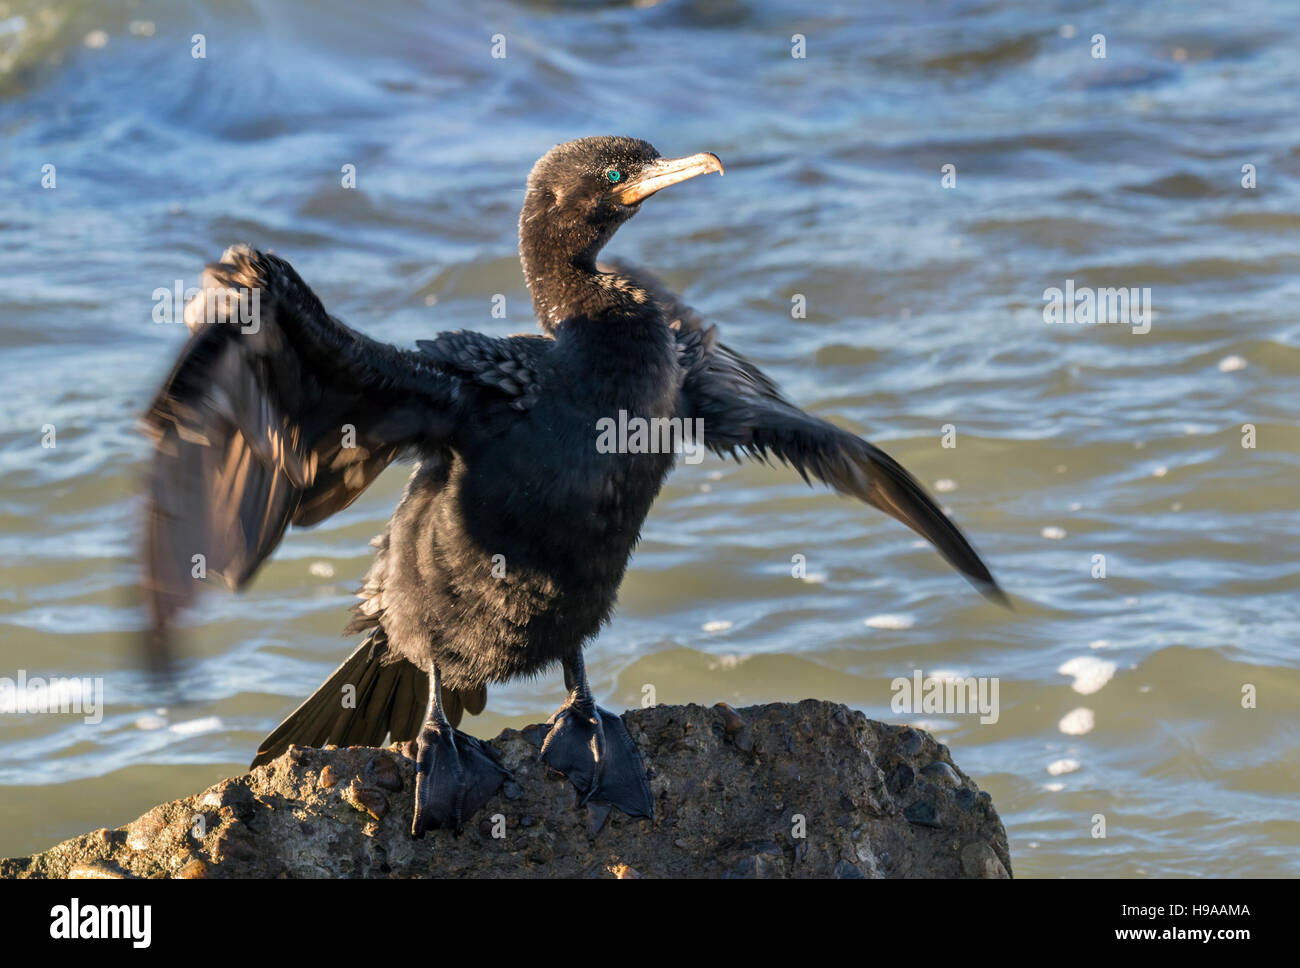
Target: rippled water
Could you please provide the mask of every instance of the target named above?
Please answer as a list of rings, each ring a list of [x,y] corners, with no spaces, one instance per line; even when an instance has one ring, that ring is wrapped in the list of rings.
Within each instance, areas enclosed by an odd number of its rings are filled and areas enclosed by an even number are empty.
[[[587,659],[601,701],[620,708],[643,700],[748,703],[815,696],[846,702],[880,719],[923,721],[993,797],[1007,824],[1019,876],[1300,874],[1300,598],[1297,270],[1300,266],[1300,20],[1292,3],[1075,4],[1071,3],[831,4],[708,2],[614,4],[184,3],[0,3],[0,286],[0,674],[104,676],[106,712],[94,727],[69,716],[0,715],[0,854],[23,854],[96,826],[111,825],[243,768],[258,740],[345,656],[344,611],[408,471],[394,467],[354,506],[315,529],[291,534],[246,596],[210,595],[187,626],[186,706],[158,711],[129,647],[144,618],[133,589],[137,483],[147,451],[133,423],[184,340],[181,328],[151,322],[154,289],[195,282],[201,265],[238,240],[288,256],[334,312],[371,334],[403,343],[462,326],[504,335],[533,327],[515,251],[515,220],[530,163],[555,142],[594,132],[643,136],[668,154],[715,150],[728,176],[686,184],[650,202],[609,251],[657,269],[808,409],[872,437],[939,492],[1018,603],[1011,614],[987,604],[900,524],[775,469],[710,460],[676,470],[648,522],[615,618]],[[918,671],[999,678],[1000,718],[893,713],[890,681]],[[1075,286],[1150,288],[1151,327],[1045,325],[1044,292]],[[560,676],[493,688],[487,713],[467,723],[480,736],[541,719],[562,699]],[[509,318],[491,318],[492,294],[506,294]],[[339,185],[346,164],[356,165],[357,189]],[[491,57],[492,34],[506,37],[506,58]],[[792,34],[806,37],[806,58],[791,57]],[[806,556],[806,580],[791,577],[793,556]]]

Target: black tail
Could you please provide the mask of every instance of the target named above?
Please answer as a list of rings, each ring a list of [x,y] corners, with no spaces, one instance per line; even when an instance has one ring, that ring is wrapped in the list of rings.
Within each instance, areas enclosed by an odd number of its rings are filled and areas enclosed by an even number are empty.
[[[424,720],[428,703],[428,674],[400,657],[387,663],[380,661],[388,646],[381,630],[376,629],[330,677],[306,700],[262,741],[250,769],[276,758],[292,744],[319,748],[329,743],[341,746],[379,746],[390,733],[393,741],[415,740]],[[444,689],[444,712],[454,727],[466,709],[475,715],[483,710],[486,699],[486,687],[460,692]],[[350,685],[356,692],[343,692]]]

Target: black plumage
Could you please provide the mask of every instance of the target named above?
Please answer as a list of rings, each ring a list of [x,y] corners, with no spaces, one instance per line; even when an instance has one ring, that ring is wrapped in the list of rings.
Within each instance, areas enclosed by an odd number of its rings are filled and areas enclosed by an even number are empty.
[[[595,706],[586,683],[581,650],[609,618],[640,528],[674,460],[672,453],[605,453],[597,448],[597,421],[624,412],[644,418],[702,418],[706,444],[717,453],[775,459],[887,512],[920,533],[987,595],[1003,595],[969,543],[904,469],[870,443],[798,410],[757,367],[718,341],[717,331],[647,272],[619,263],[596,263],[601,248],[647,197],[683,179],[722,168],[712,154],[665,160],[646,142],[626,138],[589,138],[555,147],[530,174],[520,224],[520,255],[543,335],[497,339],[470,332],[446,332],[407,351],[371,340],[334,319],[286,261],[241,246],[205,272],[203,304],[193,308],[193,334],[145,418],[155,441],[145,558],[155,663],[168,662],[172,619],[196,595],[195,556],[234,589],[247,583],[290,525],[312,525],[351,503],[391,461],[407,455],[419,463],[377,548],[349,630],[368,633],[360,648],[263,743],[255,763],[279,754],[288,744],[379,743],[387,736],[420,739],[416,827],[456,826],[498,787],[505,774],[488,746],[454,729],[463,711],[482,711],[486,685],[563,665],[571,695],[552,721],[543,757],[571,778],[582,794],[646,816],[653,807],[640,759],[618,717]],[[237,325],[234,298],[257,291],[256,325]],[[343,685],[356,687],[355,709],[339,703]]]

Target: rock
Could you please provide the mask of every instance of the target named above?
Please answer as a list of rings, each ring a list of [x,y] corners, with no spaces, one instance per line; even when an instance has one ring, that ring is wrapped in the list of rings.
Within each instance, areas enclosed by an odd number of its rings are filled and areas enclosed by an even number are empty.
[[[126,879],[132,877],[116,865],[108,861],[97,859],[93,859],[85,862],[74,864],[65,876],[69,879]]]
[[[942,824],[939,813],[933,803],[925,800],[918,800],[904,810],[904,816],[913,823],[931,827],[941,827]]]
[[[382,820],[388,809],[387,798],[381,790],[363,785],[359,779],[355,779],[343,791],[342,795],[343,799],[357,809],[366,812],[375,820]]]
[[[539,727],[505,731],[492,742],[514,778],[456,835],[438,830],[417,841],[410,838],[414,768],[406,742],[385,749],[292,747],[278,759],[188,798],[159,806],[119,831],[97,830],[31,857],[0,860],[0,877],[623,877],[811,878],[1010,877],[1011,865],[1005,831],[989,797],[952,763],[948,749],[920,730],[874,722],[842,705],[810,700],[750,707],[659,706],[627,712],[623,719],[646,760],[655,801],[656,820],[635,819],[598,805],[579,809],[569,782],[538,762]]]
[[[203,861],[195,858],[183,863],[178,869],[173,876],[180,879],[202,879],[208,877],[208,865]]]
[[[961,861],[964,873],[970,878],[1005,879],[1009,877],[1008,870],[993,849],[987,844],[981,841],[975,841],[962,848]]]

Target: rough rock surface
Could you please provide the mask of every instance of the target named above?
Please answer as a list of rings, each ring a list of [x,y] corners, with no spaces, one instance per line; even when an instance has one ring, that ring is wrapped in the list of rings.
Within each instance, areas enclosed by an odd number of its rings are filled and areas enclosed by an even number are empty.
[[[413,747],[310,749],[296,746],[269,764],[185,799],[158,806],[122,829],[94,831],[31,857],[0,860],[2,877],[840,877],[1008,877],[1011,869],[1006,833],[989,797],[952,763],[948,749],[920,730],[874,722],[842,705],[811,701],[750,707],[660,706],[628,712],[623,718],[646,759],[656,804],[656,820],[640,820],[600,807],[577,808],[571,785],[537,760],[544,726],[505,731],[492,742],[516,777],[469,822],[461,836],[437,830],[416,841],[410,837],[414,782]]]

